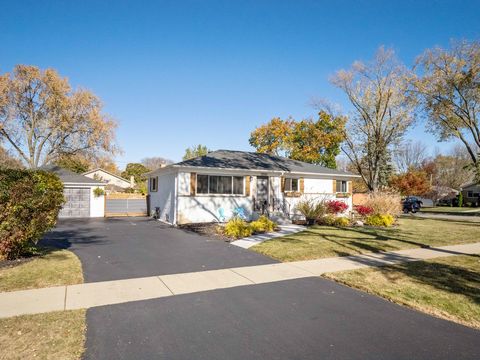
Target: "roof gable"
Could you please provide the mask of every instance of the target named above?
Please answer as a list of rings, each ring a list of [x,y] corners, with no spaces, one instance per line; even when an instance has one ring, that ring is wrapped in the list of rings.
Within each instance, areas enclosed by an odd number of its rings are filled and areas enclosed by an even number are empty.
[[[101,168],[97,168],[83,173],[84,176],[95,172],[100,171],[104,173],[114,177],[118,179],[127,183],[130,183],[130,181],[120,176],[110,172]]]
[[[92,179],[80,174],[78,174],[67,169],[60,167],[56,165],[49,165],[39,168],[42,170],[54,173],[58,176],[63,183],[86,184],[92,184],[105,185],[105,182],[100,181]]]

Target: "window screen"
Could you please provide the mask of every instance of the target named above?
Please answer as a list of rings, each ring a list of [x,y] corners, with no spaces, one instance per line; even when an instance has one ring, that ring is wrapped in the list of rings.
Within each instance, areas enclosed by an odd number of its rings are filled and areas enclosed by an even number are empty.
[[[202,194],[207,194],[208,192],[208,175],[197,175],[197,193]]]
[[[242,176],[237,176],[233,177],[233,194],[239,195],[243,195],[244,193],[244,177]]]
[[[288,178],[286,178],[285,181],[285,185],[284,190],[288,192],[291,191],[298,191],[298,179]]]
[[[347,192],[347,181],[336,180],[336,192]]]
[[[212,194],[231,194],[232,192],[232,177],[228,176],[209,176],[209,193]]]

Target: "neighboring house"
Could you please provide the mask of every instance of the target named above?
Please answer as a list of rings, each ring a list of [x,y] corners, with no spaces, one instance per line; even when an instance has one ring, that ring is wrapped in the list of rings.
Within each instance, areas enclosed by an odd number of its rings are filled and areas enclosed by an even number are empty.
[[[92,179],[57,166],[56,165],[42,167],[42,169],[57,174],[64,185],[64,193],[66,201],[59,214],[59,218],[74,218],[97,217],[104,217],[104,212],[105,201],[103,195],[98,196],[94,193],[96,188],[105,190],[106,183],[101,181]]]
[[[109,191],[123,191],[129,188],[133,188],[135,184],[134,185],[133,176],[129,181],[117,175],[100,168],[96,168],[96,169],[85,172],[83,175],[92,179],[99,180],[107,183],[106,190]]]
[[[297,216],[295,205],[301,198],[340,199],[348,204],[350,211],[352,206],[351,194],[352,190],[351,180],[359,176],[353,174],[303,162],[265,154],[238,151],[218,150],[206,155],[167,166],[148,173],[148,181],[151,215],[158,207],[160,219],[172,224],[224,221],[239,212],[250,219],[265,211],[277,215],[290,218]]]
[[[480,204],[480,183],[472,182],[473,183],[466,184],[462,186],[461,190],[463,198],[463,202],[466,206],[468,202],[469,203],[473,206],[479,206]]]
[[[432,201],[434,206],[438,204],[449,205],[453,204],[457,198],[459,191],[449,187],[445,186],[438,186],[434,185],[429,192],[428,196]]]

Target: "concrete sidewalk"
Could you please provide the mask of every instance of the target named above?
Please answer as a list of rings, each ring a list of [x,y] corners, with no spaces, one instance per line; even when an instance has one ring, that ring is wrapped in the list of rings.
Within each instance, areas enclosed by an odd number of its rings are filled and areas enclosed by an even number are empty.
[[[0,318],[55,311],[79,309],[151,299],[198,292],[267,283],[288,280],[319,276],[325,273],[363,268],[374,266],[382,266],[403,262],[423,260],[439,257],[480,253],[480,242],[471,244],[449,246],[434,248],[417,248],[385,253],[371,253],[357,256],[339,257],[314,260],[241,267],[224,269],[156,276],[64,286],[0,293]]]
[[[254,235],[231,242],[231,244],[246,249],[263,242],[271,239],[296,233],[307,230],[305,226],[291,224],[289,225],[279,225],[280,230],[278,231],[269,233]]]

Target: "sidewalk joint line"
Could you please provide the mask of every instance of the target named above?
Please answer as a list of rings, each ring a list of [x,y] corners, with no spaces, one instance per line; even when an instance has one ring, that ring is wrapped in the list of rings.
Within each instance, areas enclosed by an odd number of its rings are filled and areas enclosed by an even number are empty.
[[[234,268],[230,268],[226,270],[229,270],[237,275],[238,275],[244,278],[253,284],[258,284],[256,283],[252,280],[245,276],[239,273],[234,270],[232,269]]]
[[[62,310],[66,311],[66,307],[67,295],[67,290],[68,286],[66,284],[65,288],[64,303],[64,309]]]
[[[161,278],[162,275],[158,275],[160,276],[156,276],[161,283],[170,291],[172,295],[176,295],[169,287]]]

